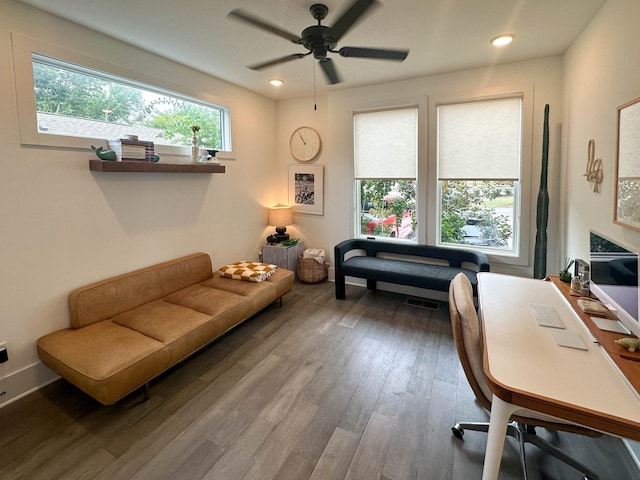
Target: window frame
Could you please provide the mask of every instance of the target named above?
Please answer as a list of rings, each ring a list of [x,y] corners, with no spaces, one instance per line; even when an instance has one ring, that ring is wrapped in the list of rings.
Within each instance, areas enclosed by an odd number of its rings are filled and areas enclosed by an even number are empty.
[[[533,127],[533,86],[527,85],[491,89],[463,94],[451,94],[430,97],[429,106],[429,159],[428,202],[428,233],[427,240],[430,244],[456,248],[477,250],[487,254],[491,261],[522,266],[529,266],[529,254],[531,215],[531,182]],[[505,251],[495,248],[466,245],[459,245],[441,242],[441,210],[441,183],[438,179],[438,159],[437,155],[438,143],[438,131],[437,108],[439,104],[446,104],[488,101],[515,97],[522,97],[521,157],[518,187],[519,203],[514,208],[513,250]]]
[[[349,109],[351,134],[350,139],[350,158],[351,162],[350,175],[350,182],[353,194],[352,199],[353,203],[352,214],[352,229],[356,238],[377,238],[389,241],[412,243],[424,243],[420,236],[424,234],[424,228],[420,228],[420,215],[423,210],[420,206],[420,172],[425,170],[421,167],[425,162],[426,152],[424,148],[425,143],[426,125],[425,115],[426,107],[425,99],[406,99],[398,102],[390,101],[364,105],[353,106]],[[407,109],[408,108],[415,108],[417,112],[417,158],[415,182],[415,217],[416,225],[414,238],[410,239],[362,234],[360,228],[360,211],[362,203],[360,196],[360,180],[376,180],[374,179],[359,179],[355,177],[355,115],[359,113]]]
[[[68,68],[80,73],[87,72],[96,73],[105,80],[117,78],[117,82],[127,84],[133,87],[142,88],[158,94],[171,96],[202,105],[220,109],[221,113],[220,129],[223,148],[220,152],[227,153],[232,152],[231,135],[231,121],[229,108],[209,99],[201,98],[189,93],[188,88],[168,83],[133,70],[69,50],[12,32],[11,36],[18,125],[21,145],[29,146],[48,147],[76,150],[89,150],[91,144],[106,144],[106,138],[81,137],[39,133],[34,88],[33,61],[35,55],[50,65]],[[154,148],[158,154],[181,156],[191,156],[190,146],[158,145]]]

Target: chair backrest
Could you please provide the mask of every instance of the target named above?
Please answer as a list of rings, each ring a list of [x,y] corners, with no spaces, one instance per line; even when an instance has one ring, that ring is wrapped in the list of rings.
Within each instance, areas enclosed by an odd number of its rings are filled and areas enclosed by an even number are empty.
[[[492,393],[486,380],[482,364],[483,358],[482,340],[480,330],[480,325],[473,299],[473,290],[470,281],[463,273],[458,273],[451,282],[449,290],[449,307],[454,339],[461,364],[472,389],[478,400],[486,410],[490,410]]]

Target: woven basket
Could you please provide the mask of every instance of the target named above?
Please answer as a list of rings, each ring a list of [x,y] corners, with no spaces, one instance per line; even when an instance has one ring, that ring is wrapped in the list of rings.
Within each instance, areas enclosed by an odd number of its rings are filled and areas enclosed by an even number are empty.
[[[299,256],[297,266],[297,272],[298,280],[303,283],[319,283],[328,279],[328,263],[319,264],[314,258],[304,258],[303,256]]]

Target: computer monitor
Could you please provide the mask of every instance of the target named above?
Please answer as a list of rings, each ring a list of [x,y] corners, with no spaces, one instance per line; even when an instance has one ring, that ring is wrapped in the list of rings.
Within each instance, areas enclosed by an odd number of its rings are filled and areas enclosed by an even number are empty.
[[[638,254],[623,246],[619,243],[596,232],[590,230],[590,289],[603,302],[612,306],[616,309],[618,318],[624,325],[636,335],[640,337],[639,304],[640,290],[638,286]]]

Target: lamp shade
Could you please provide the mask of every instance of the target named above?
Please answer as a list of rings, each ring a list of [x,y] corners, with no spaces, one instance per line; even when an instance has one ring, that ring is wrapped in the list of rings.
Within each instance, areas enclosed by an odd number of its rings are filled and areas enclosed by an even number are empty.
[[[277,227],[290,225],[293,223],[292,212],[292,208],[289,206],[278,206],[274,207],[270,207],[268,210],[268,224]]]

